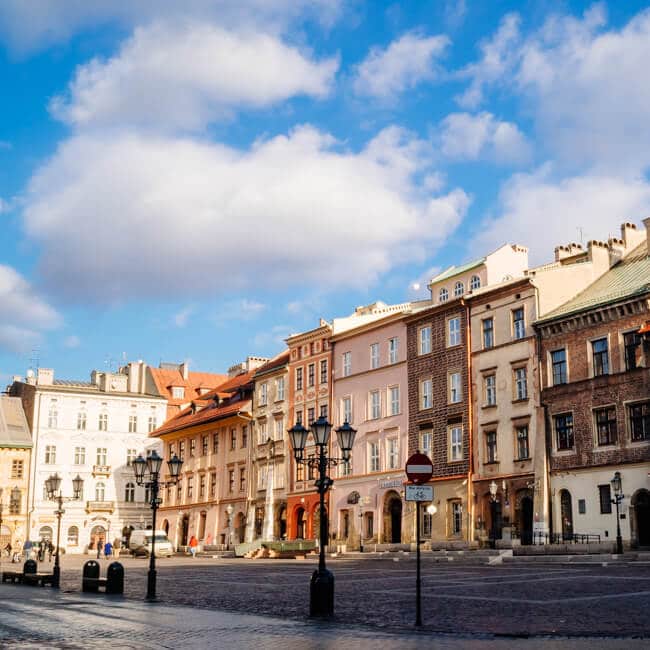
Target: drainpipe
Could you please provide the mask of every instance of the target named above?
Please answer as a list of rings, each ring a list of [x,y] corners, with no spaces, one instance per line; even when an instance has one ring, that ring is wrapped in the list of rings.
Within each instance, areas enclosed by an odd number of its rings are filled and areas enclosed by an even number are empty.
[[[467,483],[467,503],[468,517],[467,540],[468,542],[472,541],[473,535],[473,490],[472,485],[473,463],[473,418],[472,367],[471,344],[471,328],[470,307],[463,297],[460,302],[465,307],[466,330],[466,343],[465,343],[467,359],[466,365],[467,369],[468,395],[467,399],[468,407],[468,460]]]

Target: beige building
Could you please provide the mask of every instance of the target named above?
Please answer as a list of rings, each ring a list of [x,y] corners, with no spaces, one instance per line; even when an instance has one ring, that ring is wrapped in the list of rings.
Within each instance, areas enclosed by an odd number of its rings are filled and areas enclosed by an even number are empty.
[[[26,538],[27,530],[27,509],[29,485],[29,475],[32,441],[30,432],[20,398],[0,396],[0,544],[0,551],[2,553],[9,543],[14,551],[19,550]]]

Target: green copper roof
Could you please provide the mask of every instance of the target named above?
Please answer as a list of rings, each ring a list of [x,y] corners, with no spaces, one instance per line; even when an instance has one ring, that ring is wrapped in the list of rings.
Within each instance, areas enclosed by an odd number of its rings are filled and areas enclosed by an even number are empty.
[[[546,315],[537,322],[542,323],[592,309],[600,306],[650,293],[650,258],[648,251],[647,244],[643,243],[633,251],[629,255],[580,293],[570,300]]]
[[[477,267],[485,263],[486,259],[484,256],[459,266],[452,266],[430,280],[429,284],[433,284],[448,279]]]

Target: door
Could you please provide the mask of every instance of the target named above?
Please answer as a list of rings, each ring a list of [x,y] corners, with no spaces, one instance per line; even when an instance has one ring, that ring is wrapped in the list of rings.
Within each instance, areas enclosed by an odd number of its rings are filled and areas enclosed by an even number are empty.
[[[90,534],[90,538],[89,549],[94,549],[97,547],[97,543],[100,542],[105,543],[106,539],[105,540],[106,534],[105,530],[102,526],[96,525],[98,526],[93,527]]]
[[[562,537],[563,541],[571,541],[573,537],[572,497],[568,490],[562,490],[560,493],[560,511],[561,515]]]
[[[401,499],[397,498],[393,498],[390,504],[391,530],[391,543],[400,543],[401,541],[402,504]]]
[[[296,513],[297,525],[297,533],[296,537],[299,539],[305,539],[305,511],[303,508],[299,508]]]
[[[635,504],[635,511],[637,532],[638,544],[640,546],[650,546],[650,492],[643,490],[637,496]]]
[[[187,546],[188,542],[189,524],[189,516],[184,516],[181,521],[181,546]]]
[[[532,544],[533,532],[533,499],[527,496],[522,498],[521,502],[520,519],[519,525],[520,527],[520,540],[522,545],[528,545]]]

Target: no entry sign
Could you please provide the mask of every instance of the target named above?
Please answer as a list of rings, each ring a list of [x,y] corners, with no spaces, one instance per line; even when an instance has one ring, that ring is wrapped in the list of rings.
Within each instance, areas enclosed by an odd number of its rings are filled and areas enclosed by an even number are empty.
[[[407,460],[406,467],[406,474],[408,478],[412,483],[417,484],[425,483],[430,480],[433,474],[433,466],[431,461],[428,456],[420,453],[415,453]]]

